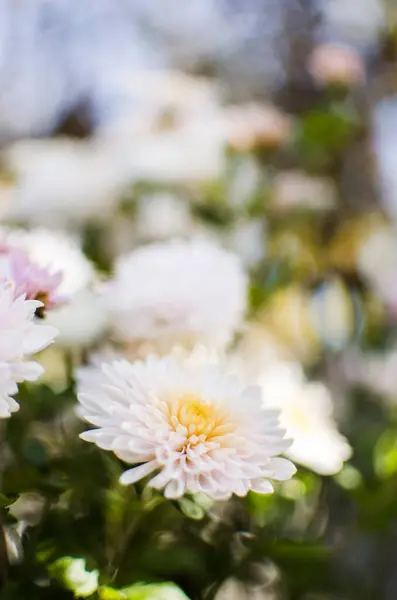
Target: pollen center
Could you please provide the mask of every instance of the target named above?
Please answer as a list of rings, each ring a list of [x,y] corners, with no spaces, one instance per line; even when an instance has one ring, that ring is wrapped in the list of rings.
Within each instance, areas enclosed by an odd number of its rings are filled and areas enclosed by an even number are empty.
[[[210,401],[206,401],[198,396],[192,395],[184,395],[168,403],[168,418],[174,430],[180,430],[182,427],[186,432],[187,436],[196,436],[199,441],[216,441],[223,436],[234,431],[236,426],[228,413],[215,403]]]

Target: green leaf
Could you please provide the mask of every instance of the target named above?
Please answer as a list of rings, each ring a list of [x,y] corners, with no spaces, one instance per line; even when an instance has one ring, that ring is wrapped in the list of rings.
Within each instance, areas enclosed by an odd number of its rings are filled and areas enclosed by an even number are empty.
[[[397,438],[395,430],[387,431],[380,437],[374,451],[374,468],[377,475],[382,479],[386,479],[393,476],[397,473]]]
[[[193,501],[187,498],[183,498],[178,501],[178,504],[182,512],[188,517],[195,520],[200,520],[205,517],[205,512],[203,508]]]
[[[0,493],[0,508],[3,508],[8,506],[14,503],[16,499],[14,498],[7,497],[6,495]]]
[[[73,592],[76,598],[83,598],[91,596],[97,590],[99,573],[97,570],[87,571],[85,567],[86,563],[85,559],[81,558],[63,557],[54,562],[49,569],[49,573],[52,578],[56,579],[67,589]]]
[[[128,597],[123,591],[117,590],[108,586],[101,586],[98,590],[99,599],[102,600],[127,600]]]
[[[334,160],[339,158],[340,154],[352,140],[357,130],[357,116],[347,107],[343,105],[335,105],[320,109],[316,109],[305,115],[301,122],[297,135],[296,144],[296,148],[299,155],[308,166],[316,168],[324,168],[330,166]]]

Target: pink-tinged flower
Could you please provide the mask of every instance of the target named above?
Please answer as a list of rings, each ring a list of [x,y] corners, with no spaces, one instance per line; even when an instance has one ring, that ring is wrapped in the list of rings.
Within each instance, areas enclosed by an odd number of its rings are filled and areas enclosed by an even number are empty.
[[[14,247],[3,243],[0,247],[0,282],[13,281],[15,284],[15,296],[17,297],[24,294],[27,299],[40,301],[42,305],[37,312],[38,316],[42,316],[43,310],[51,308],[62,302],[63,298],[58,295],[58,289],[62,280],[62,271],[53,271],[47,268],[41,266],[31,260],[28,253],[23,249]]]
[[[34,317],[37,310],[43,306],[42,302],[35,300],[26,300],[25,295],[15,296],[15,284],[12,282],[0,283],[0,418],[9,417],[11,413],[17,411],[19,406],[12,396],[16,394],[18,390],[17,384],[24,381],[34,381],[42,374],[43,370],[39,364],[31,360],[31,356],[49,345],[58,331],[53,327],[37,323]]]
[[[321,44],[315,48],[309,60],[308,69],[311,74],[319,83],[327,85],[330,84],[353,85],[362,83],[365,79],[365,68],[363,60],[359,53],[352,47],[340,44]]]
[[[185,494],[203,492],[214,499],[225,500],[233,494],[244,496],[251,490],[266,494],[274,491],[269,479],[288,480],[296,470],[289,460],[275,456],[290,446],[278,424],[278,412],[264,409],[261,389],[257,386],[244,386],[235,377],[223,374],[218,366],[173,355],[161,358],[152,355],[145,360],[133,363],[121,360],[103,364],[100,368],[93,368],[81,372],[78,414],[97,428],[81,434],[82,439],[94,443],[100,448],[113,451],[120,459],[135,466],[123,473],[120,480],[123,485],[131,484],[147,476],[153,476],[147,485],[162,490],[167,498],[178,498]]]
[[[274,106],[269,104],[247,104],[243,105],[230,107],[225,111],[227,139],[231,148],[240,152],[248,152],[257,147],[270,148],[276,148],[286,143],[291,136],[293,129],[293,120],[289,115],[282,112]]]

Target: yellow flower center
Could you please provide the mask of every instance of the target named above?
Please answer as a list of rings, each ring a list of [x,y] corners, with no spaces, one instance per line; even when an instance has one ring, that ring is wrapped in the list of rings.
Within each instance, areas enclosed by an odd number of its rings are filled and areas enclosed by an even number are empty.
[[[188,436],[196,436],[201,441],[221,441],[221,438],[236,430],[236,424],[230,417],[230,415],[214,402],[204,400],[197,396],[187,394],[174,399],[166,403],[167,409],[166,411],[169,422],[175,431],[181,426],[185,428]]]

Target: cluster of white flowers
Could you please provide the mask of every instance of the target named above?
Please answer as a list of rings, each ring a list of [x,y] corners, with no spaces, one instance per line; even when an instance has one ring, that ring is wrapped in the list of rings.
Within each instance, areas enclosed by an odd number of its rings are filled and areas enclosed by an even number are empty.
[[[202,351],[196,344],[223,349],[243,323],[246,308],[247,280],[243,267],[235,255],[208,241],[200,239],[189,241],[175,241],[143,247],[120,259],[116,265],[115,276],[109,283],[106,293],[110,307],[114,336],[124,342],[142,341],[152,343],[158,351],[168,354],[162,357],[152,354],[142,361],[110,360],[79,370],[79,416],[97,427],[82,434],[82,438],[114,453],[133,467],[122,474],[121,483],[130,484],[151,475],[149,486],[163,490],[167,498],[178,498],[187,493],[203,492],[215,499],[228,499],[233,493],[244,497],[250,489],[263,494],[274,491],[269,479],[286,480],[296,471],[291,462],[276,455],[287,449],[290,443],[278,425],[278,411],[269,410],[263,402],[260,386],[245,386],[236,378],[226,374],[213,360],[214,352]],[[181,351],[174,351],[178,343]]]
[[[94,268],[82,253],[78,241],[61,232],[52,232],[43,228],[29,230],[6,228],[1,228],[0,233],[0,317],[1,341],[0,356],[0,418],[8,417],[20,407],[14,397],[18,391],[18,383],[26,381],[35,381],[43,372],[44,368],[31,357],[47,347],[55,338],[59,332],[59,328],[67,332],[69,337],[73,337],[70,331],[72,323],[78,322],[75,298],[81,295],[92,281],[94,276]],[[85,313],[93,314],[95,307],[89,298],[90,310]],[[45,323],[39,317],[44,317],[44,309],[46,318]],[[65,313],[69,314],[69,319],[65,319]],[[84,314],[85,327],[87,319]]]
[[[209,238],[173,239],[139,247],[116,260],[114,274],[95,297],[90,290],[96,278],[94,266],[83,255],[78,242],[64,233],[39,230],[2,229],[1,237],[5,267],[0,297],[0,325],[3,329],[0,363],[1,393],[0,416],[7,417],[19,407],[14,397],[18,382],[37,379],[43,369],[28,357],[46,347],[55,337],[54,323],[61,330],[59,344],[88,346],[109,323],[114,346],[92,358],[92,366],[78,370],[78,415],[95,427],[80,436],[113,453],[133,467],[123,473],[121,483],[130,484],[149,476],[148,486],[163,490],[166,497],[177,498],[187,493],[203,492],[215,499],[227,499],[233,494],[243,496],[250,490],[262,493],[273,492],[271,481],[289,479],[295,468],[288,459],[276,455],[284,453],[291,459],[323,475],[338,473],[352,452],[348,442],[338,431],[333,415],[332,396],[323,384],[307,382],[299,364],[281,361],[272,342],[263,334],[273,352],[263,352],[263,344],[250,351],[244,340],[232,357],[228,353],[228,346],[238,332],[244,332],[247,307],[248,279],[241,259]],[[48,311],[46,324],[39,323],[34,316],[41,306],[39,290],[53,294],[54,284],[66,304]],[[244,366],[238,370],[240,378],[230,375],[239,360]],[[5,280],[8,273],[19,275],[15,283]],[[25,269],[25,256],[30,261]]]
[[[140,247],[116,260],[114,274],[96,297],[101,300],[101,331],[105,322],[110,324],[114,346],[92,358],[92,365],[78,370],[78,416],[95,427],[80,437],[112,452],[132,467],[121,475],[122,484],[130,484],[149,476],[148,486],[163,490],[166,497],[177,498],[187,493],[203,492],[215,499],[227,499],[233,494],[244,496],[250,490],[262,493],[273,492],[271,481],[291,478],[295,469],[290,460],[277,456],[283,452],[291,459],[323,475],[338,473],[352,452],[348,442],[338,431],[333,415],[333,399],[324,384],[307,382],[302,369],[297,363],[281,362],[269,337],[263,338],[273,352],[263,352],[263,344],[250,351],[243,339],[235,354],[229,355],[228,346],[238,331],[243,332],[247,305],[247,276],[240,258],[209,239],[194,238],[188,241],[174,239]],[[30,231],[2,229],[2,247],[24,253],[38,269],[40,289],[50,289],[54,272],[62,274],[62,282],[57,280],[62,296],[69,298],[69,304],[48,311],[47,324],[37,321],[35,315],[42,304],[38,297],[29,300],[18,288],[34,284],[22,278],[32,270],[16,270],[21,280],[3,282],[0,287],[0,326],[3,332],[0,353],[0,417],[7,417],[19,407],[14,398],[18,382],[37,379],[43,369],[29,357],[44,348],[55,338],[56,329],[50,323],[59,323],[62,343],[89,345],[96,337],[90,334],[95,305],[91,296],[81,308],[75,298],[88,293],[95,278],[94,266],[84,257],[78,243],[65,234],[39,229]],[[229,374],[237,371],[241,378]]]
[[[247,276],[238,258],[232,253],[224,250],[212,241],[199,239],[188,241],[175,240],[140,247],[117,261],[114,276],[105,287],[114,339],[121,345],[113,356],[111,351],[92,359],[93,366],[81,369],[78,374],[79,402],[78,415],[96,427],[82,434],[82,438],[114,453],[133,467],[122,475],[121,483],[129,484],[150,476],[149,486],[164,490],[166,497],[179,497],[186,493],[203,492],[215,499],[226,499],[232,494],[244,495],[250,490],[265,493],[273,491],[269,479],[288,479],[294,470],[290,461],[276,456],[279,452],[322,475],[337,474],[351,455],[351,447],[338,430],[334,416],[332,395],[322,382],[307,382],[300,364],[283,361],[270,337],[264,333],[264,344],[251,348],[244,343],[245,334],[235,353],[229,355],[228,344],[238,330],[243,331],[247,291]],[[197,352],[198,343],[213,351]],[[284,428],[291,443],[284,440]],[[137,351],[140,344],[145,351]]]
[[[1,331],[0,356],[0,418],[7,418],[20,407],[14,397],[18,391],[18,383],[37,380],[43,372],[42,365],[32,360],[32,356],[44,349],[53,341],[57,334],[57,328],[50,324],[40,322],[45,310],[56,309],[58,303],[65,300],[64,292],[68,291],[64,276],[65,272],[62,256],[62,240],[44,230],[29,233],[21,230],[1,229],[0,234],[0,327]]]

